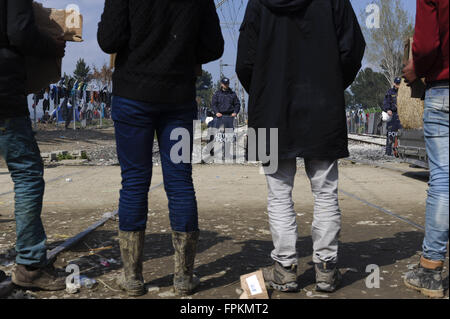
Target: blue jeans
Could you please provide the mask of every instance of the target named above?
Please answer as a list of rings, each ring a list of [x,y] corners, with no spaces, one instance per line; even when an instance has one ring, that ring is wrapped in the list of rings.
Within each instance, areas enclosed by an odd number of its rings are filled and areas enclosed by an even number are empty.
[[[120,192],[119,211],[119,228],[123,231],[141,231],[146,229],[148,210],[148,194],[152,176],[152,159],[154,138],[156,133],[159,145],[164,183],[169,205],[169,216],[172,229],[179,232],[189,232],[198,231],[198,217],[197,204],[192,177],[192,166],[191,161],[174,162],[171,158],[171,149],[182,139],[171,140],[171,134],[173,130],[182,128],[189,133],[189,141],[190,148],[188,156],[190,160],[193,142],[193,121],[197,114],[195,102],[185,105],[155,105],[114,96],[112,104],[112,117],[114,121],[118,157],[122,173],[122,188]]]
[[[45,185],[43,177],[43,165],[38,146],[35,139],[31,126],[31,122],[29,117],[19,117],[0,120],[0,154],[5,160],[14,183],[15,203],[16,235],[17,235],[16,248],[17,253],[16,262],[18,264],[31,266],[42,266],[46,264],[46,237],[41,218],[42,204]]]
[[[424,120],[424,131],[427,153],[429,158],[430,176],[428,195],[426,207],[426,217],[425,238],[423,244],[423,253],[424,257],[430,260],[445,260],[449,231],[449,88],[436,86],[427,90],[425,101]]]
[[[230,128],[234,129],[234,119],[236,118],[226,115],[223,116],[219,118],[216,118],[215,127],[218,129],[220,129],[222,125],[225,129]]]

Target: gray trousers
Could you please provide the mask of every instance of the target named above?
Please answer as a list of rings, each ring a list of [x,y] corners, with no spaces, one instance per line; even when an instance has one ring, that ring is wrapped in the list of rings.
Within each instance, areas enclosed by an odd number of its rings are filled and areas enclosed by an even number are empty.
[[[312,225],[313,257],[313,263],[330,262],[337,262],[338,246],[338,239],[341,227],[341,214],[338,202],[338,161],[316,160],[305,160],[305,169],[311,184],[312,192],[314,196],[314,217]],[[295,159],[279,161],[277,173],[266,175],[268,186],[268,211],[270,228],[275,249],[270,253],[273,259],[286,267],[297,264],[297,258],[296,244],[298,236],[298,232],[292,192],[297,168]]]

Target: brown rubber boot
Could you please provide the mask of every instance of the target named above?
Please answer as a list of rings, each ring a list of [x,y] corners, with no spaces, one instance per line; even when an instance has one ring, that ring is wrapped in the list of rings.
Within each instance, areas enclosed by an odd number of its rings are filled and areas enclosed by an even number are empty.
[[[198,240],[199,238],[199,231],[187,233],[177,232],[173,231],[172,236],[173,246],[175,250],[175,267],[173,284],[175,293],[182,296],[192,294],[195,289],[200,283],[199,279],[193,273]]]
[[[61,274],[51,265],[41,268],[32,268],[28,266],[22,265],[16,265],[12,272],[12,281],[15,285],[26,288],[37,288],[42,290],[51,291],[55,291],[64,290],[66,287],[66,277]]]
[[[426,259],[422,256],[419,264],[417,268],[405,274],[404,284],[409,288],[419,291],[426,296],[433,298],[444,298],[444,291],[442,275],[442,271],[444,263],[443,261],[435,261]]]
[[[123,263],[123,272],[117,282],[121,289],[127,292],[128,296],[143,296],[146,292],[142,273],[143,269],[143,252],[145,235],[144,231],[129,232],[119,231],[119,241],[122,261]]]

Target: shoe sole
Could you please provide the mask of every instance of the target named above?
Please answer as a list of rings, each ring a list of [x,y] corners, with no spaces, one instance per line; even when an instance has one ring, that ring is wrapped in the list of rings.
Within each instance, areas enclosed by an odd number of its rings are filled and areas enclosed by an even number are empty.
[[[316,284],[315,290],[318,292],[332,293],[336,291],[338,287],[330,287],[328,284],[328,287],[324,286],[320,286],[320,284]]]
[[[424,295],[431,298],[443,298],[444,296],[444,291],[442,290],[430,290],[425,288],[421,288],[414,286],[408,282],[407,281],[405,278],[404,281],[405,286],[409,288],[417,291],[422,293]]]
[[[268,284],[270,287],[278,291],[283,292],[298,292],[299,288],[298,289],[298,285],[296,282],[292,282],[285,284],[278,284],[271,281],[269,281]]]
[[[60,291],[65,289],[65,285],[64,287],[46,287],[38,285],[32,283],[28,283],[22,282],[16,279],[16,278],[13,272],[12,277],[12,282],[17,286],[25,288],[30,288],[39,289],[45,291]]]
[[[173,291],[175,295],[175,296],[180,297],[185,297],[190,296],[196,293],[195,292],[194,290],[190,291],[182,291],[174,289]]]
[[[334,278],[334,285],[328,284],[330,283],[322,282],[316,283],[315,291],[320,292],[328,293],[332,293],[338,290],[342,282],[342,277],[343,277],[340,271],[338,269],[336,275]]]
[[[139,292],[137,291],[133,292],[126,290],[122,289],[125,291],[126,291],[128,296],[133,297],[137,297],[142,296],[146,294],[146,293],[145,289],[144,291],[139,291]]]
[[[197,291],[199,285],[196,286],[190,290],[178,289],[174,287],[172,289],[175,295],[180,297],[184,297],[194,295]]]
[[[124,288],[121,284],[117,283],[119,287],[122,291],[126,292],[128,296],[133,297],[137,297],[145,295],[147,292],[148,291],[144,288],[136,290],[131,290]]]

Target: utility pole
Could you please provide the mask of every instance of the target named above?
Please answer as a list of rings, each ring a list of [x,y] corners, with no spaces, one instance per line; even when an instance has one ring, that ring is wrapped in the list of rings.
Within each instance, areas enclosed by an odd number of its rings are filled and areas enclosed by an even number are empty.
[[[217,9],[223,5],[227,0],[220,0],[216,5],[216,9]]]
[[[227,66],[227,67],[232,66],[234,66],[229,64],[224,64],[222,59],[221,61],[220,59],[220,78],[222,79],[224,76],[223,68]]]

